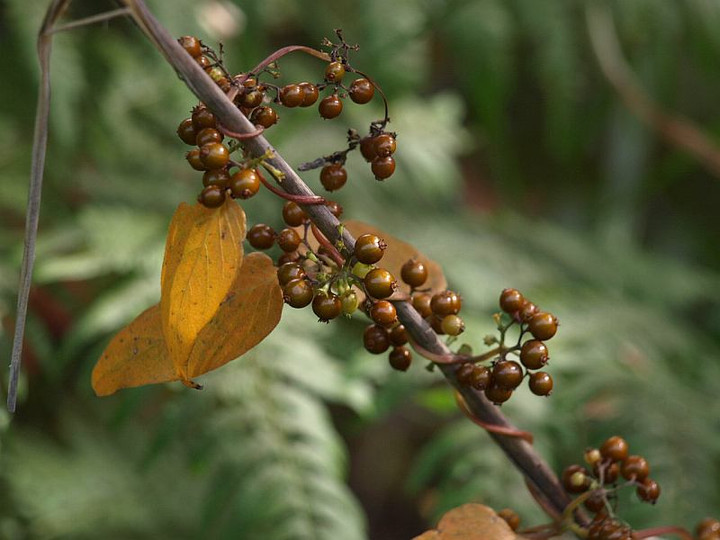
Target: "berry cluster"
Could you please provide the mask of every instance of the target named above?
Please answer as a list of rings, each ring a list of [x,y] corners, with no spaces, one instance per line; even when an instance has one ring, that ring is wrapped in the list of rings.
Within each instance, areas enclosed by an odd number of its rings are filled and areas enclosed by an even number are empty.
[[[720,520],[713,518],[706,518],[699,523],[695,530],[697,540],[720,540]]]
[[[504,289],[501,294],[499,303],[502,310],[508,317],[503,318],[502,314],[496,314],[495,318],[500,335],[499,339],[491,336],[485,339],[487,345],[498,343],[497,348],[485,355],[474,357],[459,366],[456,375],[459,384],[483,391],[488,399],[497,405],[506,402],[527,376],[530,390],[536,395],[547,396],[551,394],[553,387],[553,379],[546,371],[537,371],[546,365],[549,359],[548,349],[545,341],[553,337],[557,330],[558,322],[556,317],[550,313],[541,311],[536,305],[525,299],[521,293],[515,289]],[[520,327],[519,337],[515,345],[509,347],[505,346],[505,338],[509,329],[517,323]],[[489,356],[492,360],[489,366],[480,364],[481,361],[487,360]],[[514,354],[520,361],[507,358]],[[523,340],[528,332],[533,338]]]
[[[588,531],[588,540],[632,539],[632,529],[617,519],[613,513],[618,490],[624,487],[634,486],[639,500],[654,504],[660,496],[660,485],[649,477],[650,469],[648,461],[641,455],[629,455],[629,444],[620,436],[613,436],[604,441],[600,448],[590,448],[585,451],[584,458],[587,467],[576,464],[568,466],[561,475],[562,484],[569,493],[578,495],[586,509],[595,514]]]

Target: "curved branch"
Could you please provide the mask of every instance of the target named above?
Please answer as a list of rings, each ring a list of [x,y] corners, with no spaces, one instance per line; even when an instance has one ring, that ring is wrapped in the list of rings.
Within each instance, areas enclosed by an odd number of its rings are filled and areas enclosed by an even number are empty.
[[[237,133],[252,133],[256,128],[250,122],[215,84],[212,80],[153,16],[142,0],[121,0],[131,9],[133,16],[148,36],[159,48],[191,90],[220,120],[225,127]],[[514,465],[526,476],[548,501],[554,510],[561,513],[570,502],[557,477],[539,454],[524,440],[495,433],[489,433]],[[440,365],[439,368],[448,381],[460,394],[474,416],[482,422],[517,431],[499,409],[487,400],[482,393],[458,384],[455,374],[458,365]],[[296,195],[313,196],[314,194],[293,169],[277,152],[263,135],[247,140],[244,144],[249,153],[256,157],[267,155],[274,156],[265,160],[283,174],[281,186],[284,191]],[[394,301],[399,318],[415,341],[425,350],[446,357],[452,353],[408,301]],[[345,227],[340,228],[338,220],[325,205],[301,205],[317,227],[333,245],[341,239],[349,252],[353,250],[355,241]]]

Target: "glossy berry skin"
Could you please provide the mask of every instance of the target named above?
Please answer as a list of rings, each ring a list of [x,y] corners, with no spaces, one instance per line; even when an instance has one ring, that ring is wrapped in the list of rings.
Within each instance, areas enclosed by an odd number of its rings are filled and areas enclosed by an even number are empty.
[[[621,462],[627,459],[629,451],[629,445],[622,437],[616,436],[612,436],[605,441],[600,448],[600,452],[604,459]]]
[[[196,132],[198,132],[205,128],[215,128],[217,123],[216,118],[211,111],[203,106],[199,106],[194,109],[192,115],[192,122]]]
[[[453,314],[457,314],[460,310],[462,306],[462,302],[460,296],[456,293],[450,290],[446,290],[433,295],[431,301],[431,305],[432,313],[439,317],[444,317]]]
[[[338,202],[334,201],[326,201],[325,205],[336,218],[340,218],[343,212],[343,207]]]
[[[628,480],[635,480],[641,482],[645,480],[649,476],[650,468],[648,463],[644,457],[637,455],[630,455],[622,462],[621,469],[621,473],[624,478]]]
[[[371,164],[371,170],[377,180],[383,180],[390,177],[394,173],[396,165],[394,158],[390,156],[384,157],[377,156],[379,157],[374,158]]]
[[[401,277],[402,281],[414,288],[422,286],[427,281],[428,273],[426,266],[421,262],[415,259],[409,259],[401,268]]]
[[[540,369],[548,362],[549,356],[547,347],[541,340],[528,340],[521,346],[520,359],[522,364],[528,369]]]
[[[202,54],[202,47],[200,41],[196,37],[192,36],[183,36],[178,39],[179,44],[194,58],[199,58]]]
[[[407,332],[403,324],[398,324],[389,331],[390,340],[393,346],[400,346],[405,345],[408,341],[408,337]]]
[[[452,336],[458,336],[463,332],[465,328],[464,321],[457,315],[452,314],[444,317],[441,321],[441,326],[443,333]]]
[[[462,363],[457,369],[455,373],[458,383],[463,386],[470,386],[472,382],[472,377],[475,365],[471,363]]]
[[[375,148],[375,137],[368,136],[360,141],[360,150],[362,155],[367,162],[372,162],[377,156]]]
[[[215,142],[216,143],[210,143],[205,145],[200,148],[200,159],[205,166],[209,169],[220,169],[224,167],[228,164],[230,156],[228,148],[223,145],[223,144]]]
[[[367,78],[359,78],[352,82],[349,88],[348,94],[353,102],[359,104],[365,104],[372,100],[375,92],[375,87]]]
[[[496,363],[492,371],[493,383],[499,387],[512,390],[518,387],[522,381],[523,377],[523,371],[521,367],[517,362],[510,360],[503,360]]]
[[[386,300],[378,300],[371,305],[369,312],[370,317],[375,323],[385,327],[388,327],[397,322],[397,314],[395,306],[390,302]]]
[[[497,515],[504,520],[513,531],[516,531],[519,527],[521,521],[519,515],[513,510],[509,508],[506,508],[499,511]]]
[[[302,240],[298,234],[294,229],[290,228],[285,228],[278,234],[277,241],[278,244],[281,249],[286,252],[291,252],[297,250]]]
[[[289,305],[294,308],[303,308],[310,304],[313,300],[314,293],[312,285],[305,279],[295,279],[287,283],[283,288],[283,300]]]
[[[513,390],[511,389],[503,388],[494,384],[488,386],[484,391],[486,398],[496,405],[499,405],[509,400],[512,395]]]
[[[709,517],[702,520],[696,527],[696,535],[699,540],[715,540],[715,538],[720,536],[720,520]]]
[[[305,96],[305,92],[303,88],[296,84],[290,84],[285,86],[281,89],[279,94],[280,102],[285,106],[291,108],[299,106],[302,104]]]
[[[589,510],[593,512],[599,512],[605,508],[605,501],[602,490],[594,490],[590,497],[584,501],[584,506]]]
[[[186,153],[186,159],[192,168],[199,171],[204,171],[205,167],[200,158],[200,149],[196,148]]]
[[[397,287],[397,282],[390,272],[383,268],[376,268],[369,271],[364,278],[363,282],[367,293],[371,296],[377,299],[383,299],[392,295]]]
[[[286,263],[296,263],[299,261],[300,257],[299,253],[297,251],[293,252],[283,252],[278,258],[276,262],[277,265],[280,266],[284,265]]]
[[[213,143],[221,143],[224,137],[219,131],[214,128],[202,128],[197,134],[196,139],[196,143],[198,147],[202,147],[206,144]]]
[[[326,97],[321,100],[318,110],[322,118],[327,119],[335,118],[341,114],[343,107],[342,100],[335,94]]]
[[[557,318],[551,314],[546,312],[538,312],[531,317],[528,323],[528,328],[533,336],[537,339],[545,341],[550,339],[556,334],[558,323]]]
[[[313,84],[308,82],[303,82],[298,85],[303,91],[303,100],[300,106],[303,107],[308,107],[313,105],[317,100],[319,96],[319,92],[317,87]]]
[[[647,477],[636,489],[637,496],[641,501],[648,502],[655,504],[659,498],[661,490],[659,484],[655,481]]]
[[[387,244],[380,238],[373,234],[363,234],[357,238],[354,249],[354,254],[358,261],[364,264],[374,264],[381,260],[385,249],[387,248]]]
[[[529,322],[532,317],[537,313],[538,313],[539,309],[535,304],[531,302],[526,300],[523,305],[517,313],[517,315],[521,322]]]
[[[254,109],[251,114],[250,119],[253,124],[261,126],[266,129],[267,129],[278,122],[278,115],[272,107],[266,106],[261,106]]]
[[[295,279],[300,279],[306,276],[304,269],[298,264],[294,262],[283,263],[278,269],[277,274],[279,284],[282,286]]]
[[[388,333],[383,327],[376,324],[372,324],[366,328],[363,335],[363,343],[366,350],[373,354],[383,354],[390,346],[390,341]]]
[[[289,201],[284,204],[282,211],[283,220],[289,227],[297,227],[303,224],[308,217],[302,208],[296,203],[292,201]]]
[[[319,318],[320,322],[326,322],[339,316],[342,310],[342,304],[340,298],[333,294],[327,294],[319,293],[314,298],[312,302],[312,307],[313,311]]]
[[[241,169],[232,175],[228,184],[234,198],[247,199],[257,194],[260,188],[260,180],[256,170],[254,169]]]
[[[328,82],[331,83],[339,83],[345,75],[345,68],[342,62],[337,61],[333,61],[326,66],[324,79]]]
[[[484,390],[492,384],[492,373],[490,369],[485,366],[476,365],[473,367],[473,371],[470,377],[470,385],[477,390],[482,391]]]
[[[198,198],[199,202],[207,208],[215,208],[220,207],[224,203],[226,195],[225,194],[225,190],[218,186],[210,185],[203,189]]]
[[[432,298],[430,294],[424,293],[414,293],[412,296],[412,303],[414,308],[424,319],[432,315],[431,302]]]
[[[553,387],[553,379],[548,373],[541,371],[530,374],[529,380],[529,387],[532,393],[539,396],[547,396],[551,394]]]
[[[226,169],[220,169],[218,170],[209,170],[204,173],[202,182],[204,186],[215,185],[220,187],[224,189],[227,187],[230,177]]]
[[[344,186],[347,181],[347,171],[341,164],[335,163],[329,163],[322,168],[320,175],[320,179],[321,183],[326,190],[331,192],[339,189]]]
[[[241,104],[245,107],[251,109],[259,106],[262,104],[264,97],[264,93],[259,90],[249,90],[244,93],[241,99]]]
[[[403,346],[399,346],[393,348],[389,355],[389,362],[392,368],[399,371],[407,371],[411,364],[412,360],[412,352]]]
[[[251,246],[256,249],[265,250],[270,249],[273,245],[275,241],[275,231],[269,225],[263,224],[256,224],[249,229],[247,233],[247,239]]]
[[[180,139],[184,142],[189,145],[195,145],[197,133],[195,129],[191,118],[185,118],[179,125],[177,129],[177,134]]]
[[[396,143],[395,138],[391,135],[387,133],[383,133],[375,137],[375,153],[380,157],[389,157],[395,152],[396,148]]]
[[[604,484],[612,484],[616,482],[620,475],[620,467],[618,462],[613,462],[603,461],[595,464],[593,470],[595,477],[599,479],[601,475],[600,473],[602,468],[602,476]]]
[[[561,482],[566,491],[570,493],[581,493],[586,491],[590,486],[591,480],[588,470],[578,465],[570,465],[561,473]]]
[[[507,288],[501,292],[499,303],[501,310],[508,314],[512,314],[518,311],[522,306],[525,301],[524,297],[517,289]]]
[[[204,55],[200,56],[194,59],[200,67],[204,70],[210,69],[212,65],[212,60],[208,57]]]

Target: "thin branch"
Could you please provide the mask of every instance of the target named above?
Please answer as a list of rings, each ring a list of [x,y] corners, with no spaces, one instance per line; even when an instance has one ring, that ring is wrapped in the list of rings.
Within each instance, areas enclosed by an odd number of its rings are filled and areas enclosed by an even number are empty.
[[[599,2],[587,2],[586,7],[586,18],[591,44],[604,75],[629,109],[645,123],[660,134],[667,142],[687,152],[700,162],[714,176],[720,177],[720,146],[688,119],[680,116],[667,113],[653,100],[637,79],[622,52],[609,7]]]
[[[122,0],[131,10],[135,19],[151,40],[155,43],[191,90],[220,120],[224,126],[237,133],[251,133],[256,129],[200,67],[154,17],[149,11],[142,0]],[[489,434],[518,469],[531,480],[556,511],[561,513],[570,501],[552,470],[530,444],[523,440],[494,433]],[[245,147],[252,156],[259,157],[265,155],[274,156],[265,160],[283,174],[281,186],[286,192],[297,195],[313,196],[314,194],[289,165],[262,135],[245,141]],[[480,393],[470,388],[459,385],[455,377],[456,365],[439,365],[440,369],[452,386],[456,388],[474,416],[485,423],[515,429],[502,413]],[[430,327],[407,301],[395,301],[399,318],[413,338],[424,349],[439,355],[450,355],[450,351]],[[333,245],[341,238],[350,253],[353,249],[355,241],[346,228],[338,228],[339,222],[325,205],[301,205],[317,227]]]
[[[126,8],[121,8],[112,11],[98,14],[81,19],[62,25],[55,26],[46,33],[53,34],[100,22],[106,21],[117,17],[129,15],[130,11]]]

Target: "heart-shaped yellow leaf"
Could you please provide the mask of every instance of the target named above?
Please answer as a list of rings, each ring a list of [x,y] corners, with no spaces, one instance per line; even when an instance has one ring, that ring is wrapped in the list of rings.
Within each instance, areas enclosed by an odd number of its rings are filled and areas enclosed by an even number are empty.
[[[515,534],[504,520],[497,515],[491,508],[483,505],[469,503],[453,509],[443,515],[436,529],[430,530],[412,540],[518,540],[521,538]]]
[[[169,230],[161,281],[161,302],[162,326],[168,352],[181,379],[187,381],[190,377],[187,371],[188,360],[198,335],[218,309],[230,290],[243,261],[243,241],[246,230],[244,211],[233,201],[229,200],[218,209],[210,209],[198,204],[192,206],[182,203],[173,216]]]
[[[98,396],[110,395],[118,389],[171,381],[178,379],[174,365],[167,352],[163,335],[159,304],[156,304],[145,311],[115,336],[102,354],[92,372],[92,388]]]

